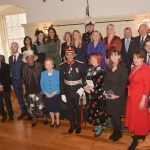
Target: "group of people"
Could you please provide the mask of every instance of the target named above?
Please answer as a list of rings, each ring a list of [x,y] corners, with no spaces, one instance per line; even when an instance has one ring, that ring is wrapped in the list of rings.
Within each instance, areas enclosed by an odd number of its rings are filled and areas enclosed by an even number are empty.
[[[18,45],[15,41],[11,45],[11,50],[12,54],[9,58],[9,65],[5,63],[4,57],[0,54],[0,110],[2,117],[2,122],[6,122],[8,115],[10,120],[13,120],[14,115],[11,100],[11,89],[14,89],[20,106],[21,113],[17,118],[18,121],[28,115],[31,120],[33,128],[37,123],[36,117],[43,117],[44,121],[44,124],[48,124],[48,115],[51,119],[50,128],[60,128],[61,99],[67,106],[70,125],[68,132],[69,135],[75,131],[78,135],[81,131],[82,123],[84,119],[90,124],[94,126],[93,132],[95,137],[101,136],[103,125],[107,124],[108,117],[111,120],[113,132],[110,136],[109,139],[113,141],[117,141],[122,137],[121,124],[121,119],[126,102],[125,125],[129,130],[134,132],[133,140],[128,150],[135,150],[138,144],[139,138],[144,140],[150,129],[150,103],[149,99],[150,83],[150,67],[150,37],[148,34],[148,28],[146,24],[141,24],[139,28],[139,36],[135,37],[132,37],[132,30],[129,26],[124,29],[124,38],[122,39],[115,34],[115,27],[113,24],[109,24],[106,29],[106,36],[104,39],[100,32],[94,30],[94,24],[93,19],[86,23],[87,32],[82,35],[78,29],[73,32],[65,32],[64,39],[65,42],[61,44],[56,31],[51,25],[48,30],[47,40],[45,40],[45,35],[43,31],[37,31],[35,35],[37,39],[32,45],[32,40],[28,35],[24,39],[24,47],[21,48],[21,52],[20,54]],[[5,110],[4,103],[6,106],[7,111]],[[82,114],[86,112],[86,116]]]

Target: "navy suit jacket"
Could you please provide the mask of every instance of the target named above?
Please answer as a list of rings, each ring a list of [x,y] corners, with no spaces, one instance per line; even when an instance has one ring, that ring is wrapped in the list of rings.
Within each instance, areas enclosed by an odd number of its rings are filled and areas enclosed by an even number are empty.
[[[132,36],[130,42],[128,52],[126,52],[125,45],[125,38],[122,39],[122,42],[121,55],[123,63],[125,64],[128,69],[129,73],[130,73],[131,70],[132,58],[133,53],[134,49],[134,39]]]
[[[22,60],[22,54],[19,54],[18,58],[17,59],[16,64],[18,65],[17,70],[17,74],[18,72],[19,74],[18,76],[20,80],[22,77],[23,61]],[[14,64],[13,59],[13,55],[9,57],[10,70],[12,79],[16,78],[13,76],[13,70],[14,72],[13,67]],[[18,64],[18,63],[19,63],[20,64]]]

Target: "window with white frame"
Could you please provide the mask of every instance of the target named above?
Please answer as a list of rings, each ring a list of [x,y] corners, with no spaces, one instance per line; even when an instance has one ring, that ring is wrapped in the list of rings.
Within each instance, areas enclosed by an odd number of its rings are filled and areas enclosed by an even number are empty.
[[[25,36],[25,32],[23,27],[20,25],[25,24],[27,23],[26,18],[26,14],[24,13],[19,14],[7,15],[6,14],[5,19],[7,36],[8,46],[8,51],[12,42],[17,42],[19,46],[20,49],[23,45],[23,40]],[[7,53],[10,54],[10,52]]]

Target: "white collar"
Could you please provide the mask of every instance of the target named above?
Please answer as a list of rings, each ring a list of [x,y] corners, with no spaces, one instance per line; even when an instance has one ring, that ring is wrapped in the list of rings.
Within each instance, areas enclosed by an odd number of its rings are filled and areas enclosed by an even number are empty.
[[[147,36],[148,35],[143,36],[145,37],[141,36],[140,40],[142,40],[142,37],[145,42],[145,40]]]
[[[17,60],[19,56],[19,52],[18,52],[14,54],[13,55],[13,59],[14,61],[14,56],[16,56],[16,60]]]
[[[132,37],[128,38],[125,38],[125,40],[129,40],[130,42],[131,38]]]

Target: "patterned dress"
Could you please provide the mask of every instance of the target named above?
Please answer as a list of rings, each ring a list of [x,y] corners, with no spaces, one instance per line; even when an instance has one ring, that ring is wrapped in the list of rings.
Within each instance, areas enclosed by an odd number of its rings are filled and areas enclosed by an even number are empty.
[[[87,103],[88,117],[88,121],[89,123],[95,125],[93,126],[97,126],[103,124],[105,121],[106,116],[105,118],[106,114],[107,115],[105,111],[105,102],[102,95],[103,93],[103,86],[104,76],[104,72],[101,68],[100,66],[95,67],[97,68],[91,67],[89,67],[87,75],[87,80],[92,80],[94,84],[94,91],[89,94],[87,94]]]

